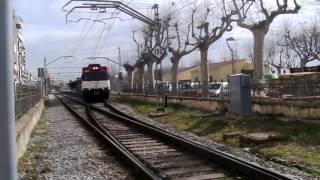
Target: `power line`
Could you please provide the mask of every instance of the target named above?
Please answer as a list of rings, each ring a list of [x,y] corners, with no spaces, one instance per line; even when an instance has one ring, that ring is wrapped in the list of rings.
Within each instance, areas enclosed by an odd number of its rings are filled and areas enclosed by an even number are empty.
[[[83,68],[81,67],[50,67],[48,68],[46,69],[70,69]]]
[[[115,22],[115,18],[111,23],[111,25],[110,23],[106,30],[109,31],[107,32],[109,33],[104,35],[102,43],[100,47],[103,48],[104,47],[106,42],[107,42],[106,39],[111,31],[112,28]],[[114,15],[117,11],[118,10],[114,10]],[[100,53],[101,55],[101,52]]]
[[[79,33],[79,37],[77,41],[74,42],[80,42],[83,36],[83,34],[84,34],[89,22],[87,21],[82,28],[81,32]],[[72,47],[71,52],[73,52],[77,49],[76,48],[79,43],[75,43],[73,46],[73,49]],[[90,19],[92,15],[93,14],[90,14]]]
[[[77,44],[76,48],[74,50],[71,54],[74,56],[79,49],[82,44],[82,43],[86,38],[88,34],[92,29],[94,26],[96,22],[93,22],[91,26],[89,28],[85,33],[83,37],[81,37],[81,38]]]

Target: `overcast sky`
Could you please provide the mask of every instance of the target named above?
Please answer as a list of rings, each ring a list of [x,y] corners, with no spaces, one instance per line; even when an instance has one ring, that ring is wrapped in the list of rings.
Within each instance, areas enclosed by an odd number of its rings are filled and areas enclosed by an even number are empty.
[[[106,24],[87,21],[81,21],[78,23],[66,23],[65,14],[61,9],[68,0],[14,0],[14,6],[15,14],[22,17],[23,21],[23,33],[25,46],[27,50],[27,68],[32,72],[34,77],[36,77],[36,69],[43,66],[43,60],[46,56],[49,62],[60,56],[72,55],[77,59],[62,59],[52,64],[48,67],[80,67],[90,63],[106,63],[102,60],[90,60],[83,58],[90,56],[104,56],[118,61],[118,47],[121,48],[122,59],[134,62],[135,58],[129,58],[136,56],[136,47],[132,39],[132,31],[143,28],[143,24],[124,14],[109,10],[104,17],[109,17],[110,13],[114,13],[124,21],[118,19],[108,20]],[[252,42],[252,36],[250,32],[244,29],[236,28],[230,33],[228,33],[216,43],[210,47],[209,54],[209,60],[213,62],[221,61],[223,57],[227,57],[230,53],[227,48],[225,41],[226,37],[232,36],[237,39],[237,50],[240,57],[245,59],[246,55],[244,48],[247,44]],[[277,35],[281,28],[284,21],[289,22],[294,25],[313,19],[317,13],[319,14],[319,9],[304,2],[305,6],[298,15],[282,16],[275,19],[271,26],[268,36]],[[152,12],[149,8],[155,3],[160,4],[160,8],[168,7],[171,2],[167,0],[126,0],[125,2],[147,16],[152,17]],[[80,68],[68,69],[60,69],[49,69],[57,78],[72,79],[79,76]],[[104,18],[100,15],[87,13],[79,13],[71,15],[69,20],[76,20],[82,17],[91,18]],[[199,59],[199,52],[195,52],[187,57],[181,62],[185,66],[192,64],[192,61]],[[186,2],[192,0],[174,0],[175,4],[182,4],[187,10]],[[115,65],[110,64],[115,72],[117,69]],[[168,57],[163,63],[169,65]]]

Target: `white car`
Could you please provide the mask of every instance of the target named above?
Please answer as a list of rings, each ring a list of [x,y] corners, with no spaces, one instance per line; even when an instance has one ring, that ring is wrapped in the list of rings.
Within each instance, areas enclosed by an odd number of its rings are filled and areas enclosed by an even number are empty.
[[[209,90],[209,96],[213,97],[220,96],[224,95],[226,91],[228,88],[228,82],[212,82],[214,83],[209,83],[208,92]]]

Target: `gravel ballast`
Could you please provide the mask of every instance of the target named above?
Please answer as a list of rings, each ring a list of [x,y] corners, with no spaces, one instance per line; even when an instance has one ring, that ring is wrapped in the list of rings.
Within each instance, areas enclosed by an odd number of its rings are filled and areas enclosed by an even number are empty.
[[[69,113],[66,109],[53,95],[49,95],[49,104],[46,113],[35,130],[26,153],[19,162],[19,179],[89,179],[102,179],[134,179],[134,173],[127,164],[124,159],[120,158],[106,145],[96,138],[94,134],[89,131],[82,123]]]

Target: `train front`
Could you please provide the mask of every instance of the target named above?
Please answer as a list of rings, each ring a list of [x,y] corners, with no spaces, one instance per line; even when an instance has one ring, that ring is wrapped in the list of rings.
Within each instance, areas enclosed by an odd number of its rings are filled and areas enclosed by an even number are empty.
[[[109,98],[110,88],[110,80],[108,70],[106,66],[102,66],[99,64],[91,64],[87,66],[89,67],[84,67],[82,70],[82,75],[81,90],[86,100],[92,100],[97,98],[101,100],[105,100]]]

